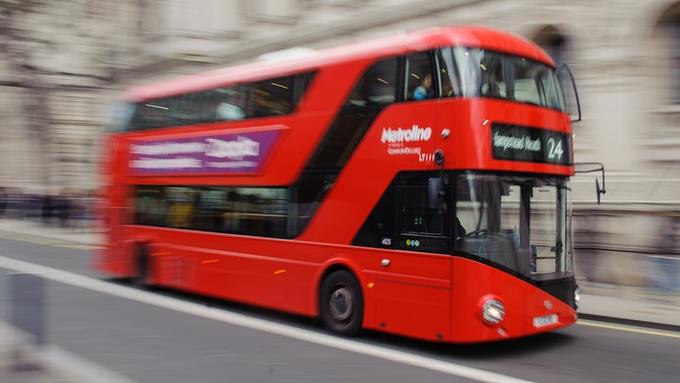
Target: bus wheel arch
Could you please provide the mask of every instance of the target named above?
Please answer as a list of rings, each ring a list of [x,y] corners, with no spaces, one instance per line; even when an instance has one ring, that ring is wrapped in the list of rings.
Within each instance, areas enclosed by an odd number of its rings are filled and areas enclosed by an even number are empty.
[[[355,335],[363,326],[365,307],[364,293],[360,279],[351,267],[341,263],[334,263],[323,271],[317,285],[317,304],[318,316],[325,327],[337,334],[348,336]]]

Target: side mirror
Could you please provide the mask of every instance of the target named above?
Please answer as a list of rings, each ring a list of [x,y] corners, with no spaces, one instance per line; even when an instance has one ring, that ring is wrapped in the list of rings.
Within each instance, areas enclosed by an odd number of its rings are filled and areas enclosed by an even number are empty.
[[[444,198],[444,193],[442,185],[442,177],[433,177],[428,179],[428,205],[430,209],[439,209],[443,207]]]
[[[575,166],[597,166],[594,168],[583,170],[576,170],[575,173],[584,173],[601,172],[602,180],[602,186],[600,186],[599,179],[596,178],[595,182],[596,188],[596,194],[598,206],[601,202],[601,196],[606,194],[605,171],[603,163],[593,162],[584,162],[582,163],[576,163]]]
[[[604,171],[602,174],[603,180],[603,184],[602,189],[600,186],[599,179],[597,179],[595,180],[596,188],[597,200],[598,206],[601,202],[601,195],[606,194],[606,190],[604,187],[604,181],[605,183],[604,176]]]
[[[567,112],[570,114],[572,123],[581,121],[582,117],[579,94],[577,88],[574,76],[569,66],[565,63],[560,66],[557,70],[558,78],[563,91],[565,106],[567,108]],[[574,106],[576,110],[573,110]]]

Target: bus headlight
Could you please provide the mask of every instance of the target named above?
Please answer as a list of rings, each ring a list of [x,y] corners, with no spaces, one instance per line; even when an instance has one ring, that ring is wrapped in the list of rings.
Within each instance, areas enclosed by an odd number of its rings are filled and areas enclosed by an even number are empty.
[[[574,290],[574,301],[576,308],[578,308],[580,303],[581,298],[580,293],[580,291],[578,287]]]
[[[482,308],[482,317],[485,322],[491,325],[496,325],[503,321],[505,313],[505,309],[503,303],[496,299],[488,299],[483,303]]]

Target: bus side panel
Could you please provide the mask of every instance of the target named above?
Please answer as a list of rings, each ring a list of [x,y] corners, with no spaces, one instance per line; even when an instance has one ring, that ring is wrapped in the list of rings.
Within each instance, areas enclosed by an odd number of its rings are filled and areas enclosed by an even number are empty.
[[[124,227],[127,211],[126,204],[125,187],[123,181],[123,171],[126,167],[125,155],[122,149],[119,136],[110,136],[104,144],[101,167],[103,187],[101,206],[100,211],[102,222],[104,240],[103,249],[97,250],[95,264],[98,269],[118,277],[128,277],[133,275],[134,271],[132,267],[129,242],[126,238]]]
[[[450,257],[430,254],[419,254],[400,251],[372,250],[357,250],[362,261],[366,278],[366,303],[371,309],[371,315],[365,318],[364,327],[425,339],[440,341],[448,339],[450,330]],[[382,266],[382,260],[390,260],[389,266]]]
[[[311,221],[299,239],[304,240],[341,244],[349,244],[388,186],[398,172],[404,170],[430,170],[435,168],[433,162],[424,160],[425,156],[434,152],[434,145],[431,139],[437,102],[433,99],[416,103],[394,104],[384,109],[369,128]],[[412,130],[419,128],[423,130],[429,129],[430,135],[428,140],[390,143],[383,136],[385,131],[392,129]],[[399,151],[404,148],[413,150],[406,152]]]
[[[340,253],[353,266],[365,297],[365,327],[431,340],[445,340],[449,338],[450,272],[451,256],[307,243],[282,240],[197,232],[185,230],[133,226],[134,237],[148,241],[152,260],[152,282],[174,288],[309,316],[317,315],[318,276],[327,261],[338,258]],[[380,262],[387,257],[393,262],[385,269]]]
[[[153,250],[153,281],[161,285],[271,308],[307,315],[315,315],[315,305],[307,292],[316,290],[313,281],[320,264],[320,256],[314,263],[307,260],[304,252],[311,253],[314,249],[308,245],[304,246],[287,241],[210,233],[205,233],[173,229],[136,227],[137,236],[155,238],[154,243],[150,245]]]

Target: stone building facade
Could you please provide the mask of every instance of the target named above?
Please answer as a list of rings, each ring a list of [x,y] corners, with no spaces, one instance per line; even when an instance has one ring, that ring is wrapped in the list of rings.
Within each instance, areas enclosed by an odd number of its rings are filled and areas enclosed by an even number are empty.
[[[655,251],[660,236],[658,228],[675,219],[680,197],[680,0],[609,0],[593,1],[517,0],[121,0],[114,2],[99,0],[67,0],[56,2],[33,0],[1,0],[3,37],[0,65],[0,184],[43,190],[66,187],[91,189],[97,186],[96,169],[99,143],[105,133],[107,110],[122,88],[250,60],[268,52],[298,47],[319,48],[432,26],[470,24],[489,26],[519,34],[542,45],[557,61],[569,63],[576,75],[584,113],[582,121],[575,125],[576,160],[604,162],[608,170],[606,203],[599,209],[602,221],[582,225],[581,233],[599,233],[597,243],[608,242],[609,246]],[[586,215],[595,210],[593,177],[577,176],[573,183],[575,207]]]
[[[569,63],[576,73],[584,111],[584,120],[576,126],[576,156],[581,161],[603,161],[611,173],[609,188],[612,198],[629,201],[673,201],[675,188],[656,184],[675,184],[680,175],[680,135],[676,131],[680,118],[680,8],[678,1],[664,0],[633,1],[619,0],[561,2],[557,1],[447,0],[198,0],[124,0],[116,2],[97,0],[39,1],[1,0],[3,27],[13,33],[5,35],[3,45],[9,54],[0,56],[0,115],[4,121],[0,146],[0,181],[18,186],[95,187],[97,147],[105,130],[107,109],[120,90],[133,85],[245,61],[271,51],[297,47],[324,47],[436,25],[474,24],[491,26],[522,35],[541,44],[560,61]],[[618,184],[642,179],[655,186],[645,192],[641,186]]]
[[[116,36],[106,8],[99,7],[105,2],[79,1],[50,2],[35,0],[0,0],[0,43],[2,50],[0,57],[0,174],[0,186],[17,187],[30,192],[53,192],[65,188],[90,189],[97,186],[96,170],[97,150],[103,131],[101,111],[107,101],[103,95],[113,85],[111,55],[108,45],[109,36]]]

